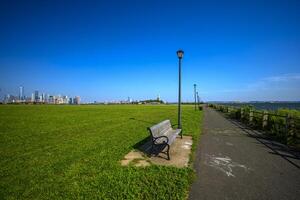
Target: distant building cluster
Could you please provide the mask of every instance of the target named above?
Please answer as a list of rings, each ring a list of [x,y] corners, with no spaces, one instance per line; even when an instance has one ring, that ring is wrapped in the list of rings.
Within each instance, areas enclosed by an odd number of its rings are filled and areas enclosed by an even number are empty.
[[[65,104],[76,105],[81,104],[81,101],[80,96],[70,97],[69,97],[65,95],[53,95],[35,90],[32,94],[31,92],[31,96],[26,96],[24,91],[24,87],[22,86],[20,87],[19,88],[19,94],[17,95],[6,94],[2,100],[0,99],[0,103],[9,104]],[[133,100],[133,99],[129,97],[125,100],[116,100],[100,102],[95,101],[92,103],[83,103],[86,104],[164,104],[168,103],[162,100],[161,99],[159,94],[157,98],[145,100]]]
[[[19,95],[13,95],[9,94],[5,95],[4,100],[3,98],[3,103],[7,104],[10,103],[17,103],[36,104],[80,104],[80,98],[79,96],[75,96],[74,98],[63,95],[50,95],[45,93],[41,93],[37,90],[32,93],[31,96],[26,96],[24,92],[24,87],[22,86],[20,87],[19,88]]]
[[[165,104],[166,102],[165,103],[162,99],[161,101],[159,94],[158,97],[156,99],[142,100],[134,100],[129,97],[128,98],[127,100],[115,100],[111,101],[99,102],[95,101],[94,104]]]

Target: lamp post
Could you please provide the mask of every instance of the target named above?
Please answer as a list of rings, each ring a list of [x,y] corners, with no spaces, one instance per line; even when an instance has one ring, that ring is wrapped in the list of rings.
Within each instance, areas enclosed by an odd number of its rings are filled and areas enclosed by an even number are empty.
[[[181,121],[181,61],[183,57],[184,53],[184,51],[182,50],[178,50],[177,52],[177,56],[179,60],[179,82],[178,97],[178,129],[181,129],[182,128]],[[181,132],[181,139],[182,137],[182,130]]]
[[[202,110],[202,107],[200,106],[201,102],[201,101],[198,91],[197,94],[198,108],[200,110]]]
[[[196,93],[196,84],[194,84],[194,97],[195,107],[195,111],[196,109],[196,98],[197,100]]]
[[[198,110],[199,108],[199,99],[198,90],[196,93],[197,104]]]

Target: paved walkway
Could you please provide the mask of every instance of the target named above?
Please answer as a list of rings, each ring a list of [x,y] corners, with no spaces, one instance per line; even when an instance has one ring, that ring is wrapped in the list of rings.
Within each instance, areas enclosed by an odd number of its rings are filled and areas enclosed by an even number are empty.
[[[191,188],[189,199],[249,199],[276,199],[280,200],[289,199],[300,199],[300,156],[295,152],[291,152],[284,146],[274,142],[264,139],[260,133],[247,128],[235,121],[230,120],[226,118],[220,113],[209,108],[204,108],[204,115],[203,129],[196,155],[195,166],[197,177]]]

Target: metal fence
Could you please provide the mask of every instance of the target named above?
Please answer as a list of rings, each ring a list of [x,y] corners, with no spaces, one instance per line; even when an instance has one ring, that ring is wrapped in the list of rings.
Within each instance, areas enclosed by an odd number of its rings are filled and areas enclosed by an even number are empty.
[[[254,129],[263,130],[267,134],[278,140],[283,143],[299,148],[300,148],[300,118],[295,117],[288,114],[286,115],[281,115],[274,112],[262,111],[255,110],[250,107],[238,107],[223,105],[210,104],[209,106],[215,109],[224,113],[230,117],[241,121]]]

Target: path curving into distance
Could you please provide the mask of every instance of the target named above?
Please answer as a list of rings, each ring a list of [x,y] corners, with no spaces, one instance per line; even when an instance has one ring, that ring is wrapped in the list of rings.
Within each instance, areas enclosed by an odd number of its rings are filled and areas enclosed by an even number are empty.
[[[250,129],[238,122],[227,118],[222,114],[210,108],[204,108],[204,115],[202,135],[196,151],[195,167],[197,176],[191,188],[189,199],[193,200],[200,199],[260,199],[276,199],[280,200],[287,199],[299,199],[300,195],[300,159],[299,152],[292,152],[285,146],[269,140],[265,138],[258,132]]]

